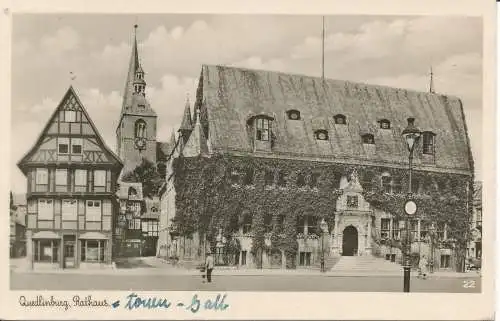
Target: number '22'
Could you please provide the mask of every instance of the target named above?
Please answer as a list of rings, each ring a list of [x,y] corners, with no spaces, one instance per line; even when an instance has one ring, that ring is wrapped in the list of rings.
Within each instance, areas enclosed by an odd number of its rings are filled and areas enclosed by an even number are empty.
[[[463,288],[475,288],[476,286],[476,281],[472,280],[464,280],[463,283]]]

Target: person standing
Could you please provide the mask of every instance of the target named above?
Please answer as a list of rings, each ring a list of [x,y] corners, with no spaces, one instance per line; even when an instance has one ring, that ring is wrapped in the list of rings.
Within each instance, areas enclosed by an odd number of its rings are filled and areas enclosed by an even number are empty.
[[[211,254],[211,253],[210,249],[206,254],[205,269],[206,269],[207,281],[209,283],[211,283],[212,279],[212,273],[214,266],[214,260]]]

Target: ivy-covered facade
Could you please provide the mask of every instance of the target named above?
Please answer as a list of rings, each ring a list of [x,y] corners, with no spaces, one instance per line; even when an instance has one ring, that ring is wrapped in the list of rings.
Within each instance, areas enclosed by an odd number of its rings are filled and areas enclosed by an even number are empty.
[[[464,270],[470,227],[473,168],[461,103],[443,96],[332,81],[278,73],[214,66],[204,66],[198,88],[194,117],[186,109],[182,125],[167,164],[166,182],[161,191],[160,256],[176,260],[197,262],[203,259],[207,250],[215,254],[216,264],[266,268],[313,268],[318,266],[323,255],[328,270],[342,256],[373,256],[399,263],[406,235],[404,205],[409,193],[408,167],[408,152],[400,135],[408,115],[417,118],[417,125],[422,124],[424,135],[416,149],[411,189],[419,210],[410,222],[411,252],[415,266],[422,255],[429,257],[434,269]],[[319,227],[322,220],[329,226],[326,232]],[[446,143],[453,133],[458,139]],[[415,109],[418,99],[422,109]],[[438,119],[429,119],[433,112]]]

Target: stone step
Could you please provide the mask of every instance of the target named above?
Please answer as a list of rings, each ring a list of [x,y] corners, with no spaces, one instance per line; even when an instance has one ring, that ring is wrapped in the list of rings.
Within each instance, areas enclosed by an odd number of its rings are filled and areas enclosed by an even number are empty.
[[[384,259],[371,256],[359,256],[355,257],[340,257],[338,262],[330,271],[381,271],[390,272],[401,271],[402,267],[397,263],[391,262]]]

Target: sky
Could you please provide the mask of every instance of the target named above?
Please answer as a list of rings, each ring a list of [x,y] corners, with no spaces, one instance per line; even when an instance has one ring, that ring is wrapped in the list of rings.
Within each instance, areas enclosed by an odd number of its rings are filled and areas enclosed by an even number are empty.
[[[74,88],[108,146],[115,150],[116,142],[115,130],[118,123],[135,24],[139,25],[137,32],[140,59],[147,83],[146,95],[158,115],[158,141],[169,141],[172,130],[178,130],[187,95],[193,98],[202,64],[217,64],[280,71],[315,76],[321,76],[321,30],[322,20],[320,16],[266,15],[235,15],[141,14],[137,15],[81,14],[16,14],[13,19],[12,40],[11,154],[10,163],[12,192],[21,193],[26,192],[26,179],[15,164],[31,147],[70,85]],[[325,17],[325,77],[330,78],[428,91],[431,65],[434,73],[435,92],[457,96],[463,101],[476,170],[476,180],[481,179],[482,89],[482,18],[451,16],[410,16],[337,15]],[[77,77],[72,81],[70,72]]]

